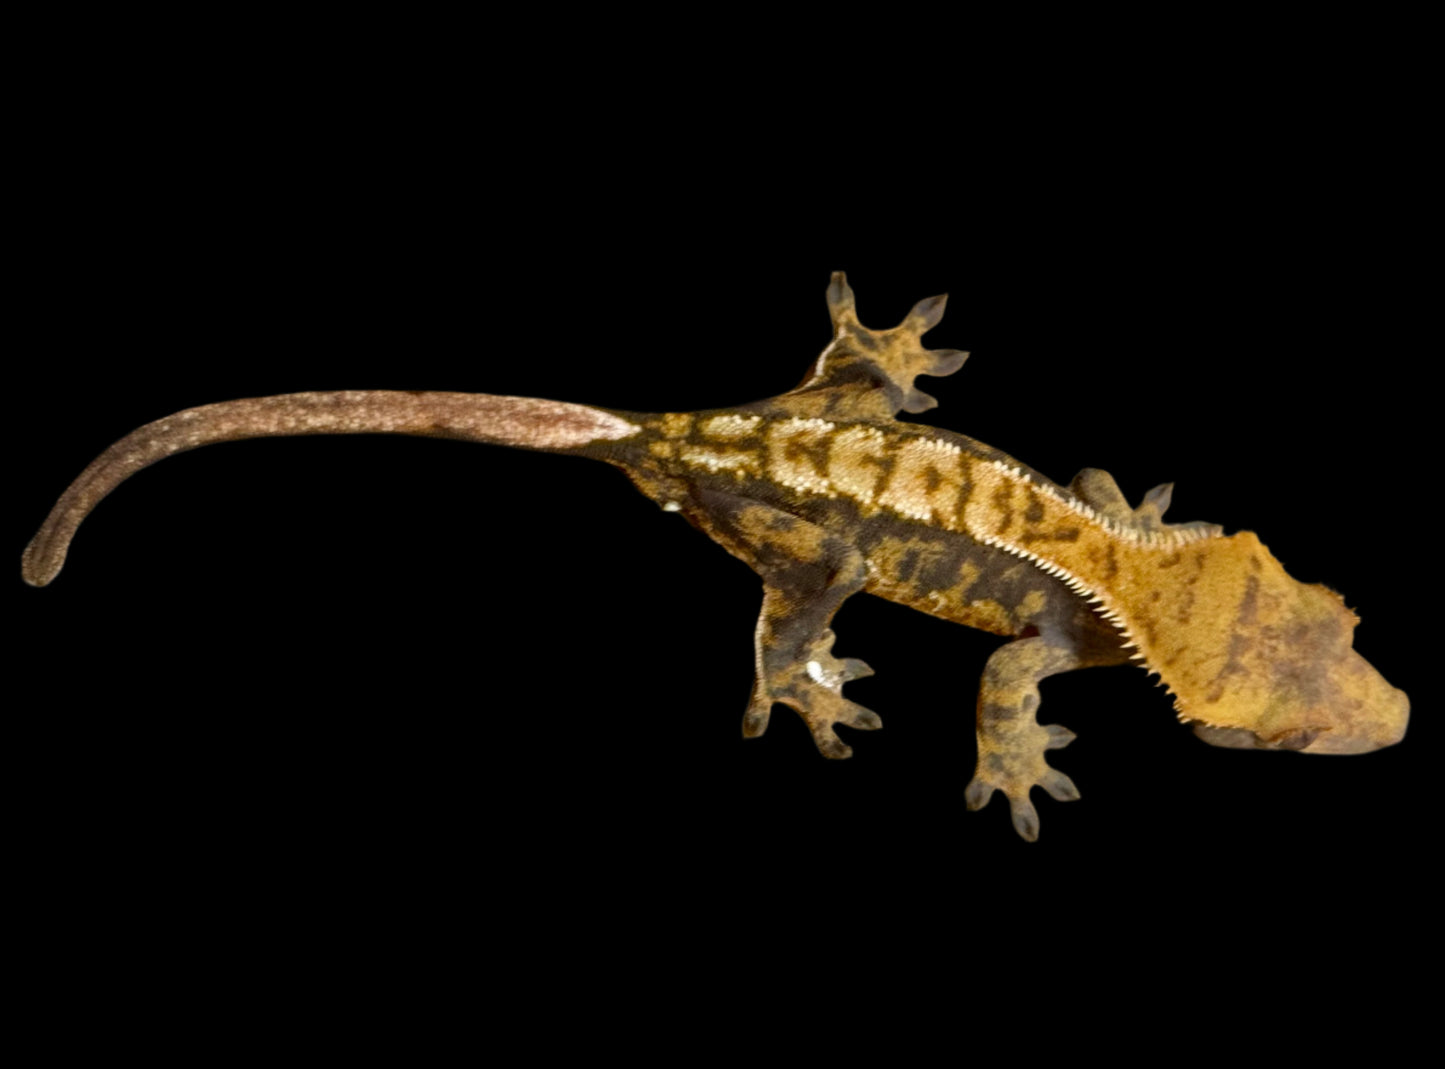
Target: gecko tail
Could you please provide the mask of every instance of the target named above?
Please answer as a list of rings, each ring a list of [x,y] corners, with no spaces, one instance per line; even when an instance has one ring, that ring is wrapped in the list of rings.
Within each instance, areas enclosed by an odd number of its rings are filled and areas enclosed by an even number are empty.
[[[614,413],[588,406],[530,398],[464,393],[389,391],[336,391],[289,394],[217,403],[189,409],[140,427],[108,448],[88,466],[59,499],[23,554],[22,577],[34,587],[49,585],[61,569],[77,528],[90,511],[126,478],[167,456],[214,443],[261,437],[325,434],[388,433],[461,439],[543,451],[570,451],[593,443],[624,439],[642,428]]]

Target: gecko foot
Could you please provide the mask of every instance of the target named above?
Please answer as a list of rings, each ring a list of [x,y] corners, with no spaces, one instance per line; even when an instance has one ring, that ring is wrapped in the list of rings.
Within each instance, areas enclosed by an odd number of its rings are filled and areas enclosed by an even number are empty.
[[[1028,842],[1038,839],[1039,817],[1028,795],[1036,785],[1061,802],[1078,799],[1078,790],[1068,776],[1048,766],[1046,752],[1064,747],[1075,739],[1074,733],[1058,724],[1040,725],[1035,718],[1040,700],[1038,681],[1082,665],[1083,661],[1072,645],[1058,638],[1039,635],[1016,640],[996,650],[989,658],[980,687],[977,711],[978,760],[975,775],[966,790],[965,799],[970,810],[981,809],[999,789],[1009,800],[1015,831]]]
[[[830,630],[824,630],[794,661],[769,672],[768,680],[757,680],[743,723],[743,737],[757,737],[767,729],[772,703],[782,703],[796,710],[806,723],[821,754],[833,760],[851,757],[852,749],[838,737],[834,729],[838,723],[859,730],[875,730],[882,727],[881,719],[874,711],[841,697],[843,683],[875,674],[872,668],[858,658],[835,658],[830,651],[836,635]]]
[[[835,728],[838,723],[859,730],[876,730],[882,727],[881,718],[873,711],[827,691],[815,690],[800,696],[782,695],[777,699],[796,710],[805,721],[820,753],[828,759],[846,759],[852,755],[852,748],[837,736]]]
[[[853,750],[836,735],[835,727],[840,724],[859,730],[876,730],[882,727],[881,718],[872,710],[844,698],[834,690],[804,678],[760,697],[755,696],[743,719],[743,737],[756,737],[765,731],[769,721],[771,705],[776,702],[792,707],[804,720],[820,753],[829,759],[845,759],[851,756]]]
[[[1019,744],[1016,748],[981,750],[976,774],[965,790],[965,800],[969,810],[978,810],[988,803],[996,790],[1002,791],[1008,799],[1014,828],[1025,841],[1036,842],[1039,832],[1039,816],[1029,797],[1030,790],[1038,785],[1057,801],[1073,801],[1081,797],[1077,787],[1067,775],[1046,765],[1044,751],[1064,747],[1075,738],[1074,733],[1059,725],[1035,725],[1011,739]]]

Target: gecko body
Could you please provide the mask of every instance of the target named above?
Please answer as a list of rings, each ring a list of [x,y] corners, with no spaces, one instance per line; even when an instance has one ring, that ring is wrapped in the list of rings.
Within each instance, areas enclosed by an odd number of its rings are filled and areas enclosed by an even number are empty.
[[[827,290],[834,335],[799,387],[778,397],[733,408],[685,413],[636,413],[540,399],[457,393],[367,391],[291,394],[201,406],[143,426],[99,456],[63,495],[24,554],[23,577],[40,587],[54,579],[81,519],[119,482],[159,458],[214,442],[275,435],[381,433],[441,436],[589,457],[617,466],[663,510],[678,513],[756,571],[763,581],[762,607],[755,633],[755,682],[743,721],[744,736],[762,735],[776,703],[799,712],[824,756],[843,759],[852,753],[834,727],[878,728],[878,715],[842,697],[843,684],[872,672],[862,660],[834,656],[831,620],[846,598],[863,591],[951,621],[1011,638],[989,657],[977,699],[978,764],[964,795],[970,808],[981,808],[997,790],[1006,794],[1018,834],[1033,841],[1040,821],[1029,794],[1036,785],[1060,801],[1079,797],[1071,779],[1047,765],[1045,754],[1075,737],[1065,727],[1037,722],[1040,680],[1074,668],[1135,662],[1157,676],[1174,696],[1177,714],[1211,745],[1331,753],[1365,753],[1402,739],[1409,702],[1351,648],[1356,617],[1331,590],[1291,579],[1255,535],[1201,523],[1165,524],[1172,488],[1159,486],[1132,507],[1107,472],[1086,468],[1065,487],[963,434],[895,420],[898,411],[924,412],[936,403],[914,385],[917,375],[950,375],[964,364],[964,352],[923,349],[920,338],[942,318],[944,297],[923,300],[891,331],[870,331],[858,321],[852,290],[839,272]]]

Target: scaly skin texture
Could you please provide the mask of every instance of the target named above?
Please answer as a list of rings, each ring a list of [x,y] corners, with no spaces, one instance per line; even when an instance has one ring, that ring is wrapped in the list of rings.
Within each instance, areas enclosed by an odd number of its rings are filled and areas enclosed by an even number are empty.
[[[664,510],[678,512],[763,578],[763,603],[755,634],[755,684],[742,724],[745,737],[763,734],[775,703],[798,711],[827,758],[851,755],[834,726],[877,729],[879,716],[841,696],[844,682],[872,673],[862,660],[834,657],[831,619],[846,599],[861,590],[958,623],[1013,638],[988,659],[977,700],[978,765],[964,796],[972,809],[1002,790],[1020,836],[1033,841],[1040,823],[1029,793],[1037,785],[1059,801],[1079,797],[1071,779],[1046,765],[1045,754],[1072,741],[1071,731],[1036,721],[1041,679],[1076,668],[1134,662],[1157,674],[1175,696],[1177,712],[1211,745],[1352,754],[1391,745],[1404,737],[1409,702],[1350,647],[1356,617],[1331,590],[1293,581],[1251,531],[1227,537],[1213,524],[1164,524],[1171,487],[1158,487],[1132,508],[1107,473],[1089,468],[1061,487],[995,449],[951,432],[895,421],[898,411],[923,412],[937,403],[913,385],[917,376],[957,372],[967,354],[923,349],[920,339],[942,316],[944,297],[924,300],[892,331],[868,331],[857,320],[852,292],[839,272],[827,291],[835,335],[796,390],[752,405],[691,413],[640,414],[535,399],[473,394],[373,391],[292,394],[202,406],[141,427],[98,457],[62,496],[24,554],[23,576],[36,587],[52,581],[84,516],[128,475],[170,454],[215,442],[271,435],[389,433],[450,437],[590,457],[618,466]]]

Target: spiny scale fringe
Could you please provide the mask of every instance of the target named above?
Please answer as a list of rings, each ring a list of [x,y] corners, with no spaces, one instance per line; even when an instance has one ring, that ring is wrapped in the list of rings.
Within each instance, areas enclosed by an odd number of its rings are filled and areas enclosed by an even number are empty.
[[[1219,530],[1205,527],[1167,527],[1158,531],[1151,531],[1121,524],[1097,511],[1093,507],[1071,495],[1067,495],[1053,486],[1037,481],[1021,468],[995,459],[992,464],[1005,475],[1024,483],[1086,519],[1102,527],[1112,535],[1133,544],[1162,549],[1175,547],[1206,539],[1223,536]]]
[[[1221,528],[1211,526],[1191,527],[1167,527],[1159,531],[1143,530],[1119,523],[1080,500],[1034,478],[1020,467],[995,459],[992,464],[1008,477],[1022,482],[1125,542],[1149,549],[1164,550],[1224,536]],[[1138,644],[1120,615],[1109,603],[1104,595],[1095,591],[1066,569],[1010,542],[993,536],[978,535],[979,540],[1027,560],[1047,573],[1061,579],[1076,593],[1098,608],[1098,614],[1121,634],[1124,647],[1138,650]],[[1156,686],[1163,686],[1173,699],[1175,712],[1181,722],[1200,719],[1187,713],[1180,699],[1158,670],[1149,665],[1145,654],[1140,650],[1129,657],[1149,673],[1160,675]]]

